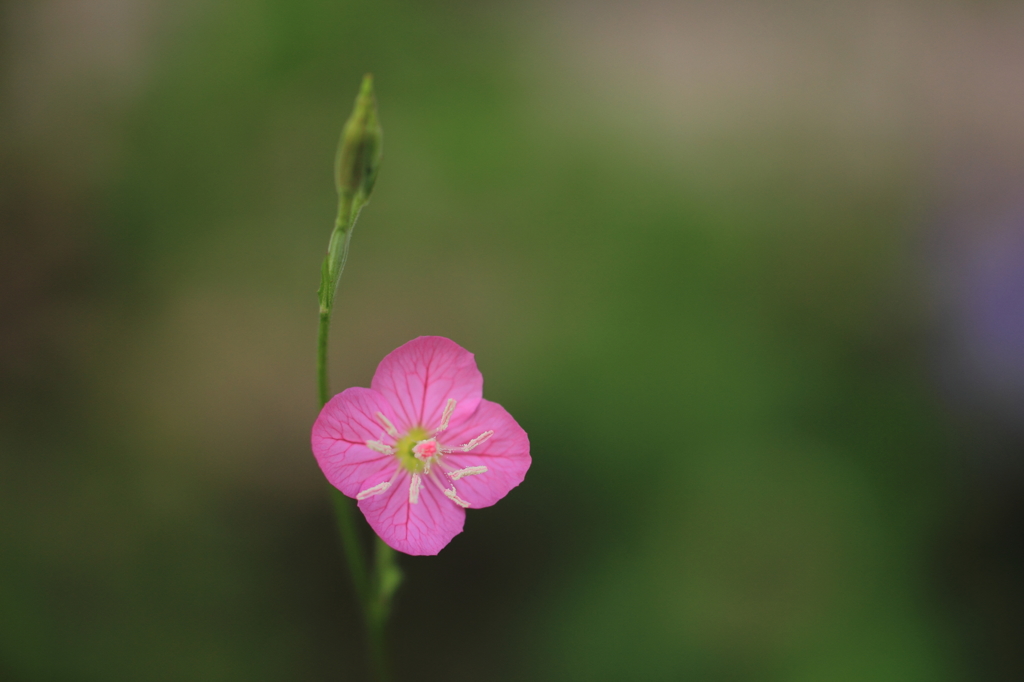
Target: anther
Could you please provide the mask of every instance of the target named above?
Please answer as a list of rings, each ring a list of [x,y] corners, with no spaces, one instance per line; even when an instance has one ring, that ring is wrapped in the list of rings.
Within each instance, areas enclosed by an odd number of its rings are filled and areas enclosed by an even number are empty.
[[[466,476],[475,475],[484,473],[488,470],[486,466],[474,466],[453,471],[448,474],[452,481],[456,481]]]
[[[381,483],[360,492],[356,496],[356,500],[363,500],[382,493],[388,489],[391,485],[390,480],[385,482]]]
[[[454,399],[448,398],[443,413],[441,422],[439,427],[437,428],[436,433],[440,433],[448,428],[449,421],[455,409],[457,403]]]
[[[444,495],[461,507],[466,508],[470,506],[470,503],[462,499],[457,495],[456,491],[453,487],[452,489],[444,489]]]
[[[381,412],[377,412],[376,415],[385,428],[388,434],[396,438],[397,438],[399,434],[397,430],[390,420]]]
[[[480,445],[488,439],[495,433],[491,430],[483,433],[466,444],[460,447],[463,452],[468,452]]]
[[[409,500],[410,504],[417,504],[418,502],[420,488],[422,483],[421,478],[418,474],[413,474],[411,480],[409,491]]]
[[[376,452],[387,455],[391,455],[395,454],[394,449],[389,446],[384,444],[380,441],[368,440],[370,441],[366,441],[366,446],[370,449]]]

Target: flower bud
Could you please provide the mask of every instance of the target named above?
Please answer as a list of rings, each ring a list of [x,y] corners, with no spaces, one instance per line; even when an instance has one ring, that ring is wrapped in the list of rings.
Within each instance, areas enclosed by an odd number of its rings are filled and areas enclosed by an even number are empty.
[[[376,177],[382,152],[382,131],[378,121],[372,75],[365,74],[360,91],[356,98],[353,111],[342,131],[335,162],[335,175],[336,185],[339,196],[353,198],[359,197],[358,203],[366,202],[372,190]]]

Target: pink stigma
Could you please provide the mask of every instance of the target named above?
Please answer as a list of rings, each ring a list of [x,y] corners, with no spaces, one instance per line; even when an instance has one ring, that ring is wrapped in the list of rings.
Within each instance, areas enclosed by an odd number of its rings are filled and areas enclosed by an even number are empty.
[[[439,450],[437,442],[434,439],[418,442],[412,449],[414,454],[421,459],[428,459],[438,454]]]

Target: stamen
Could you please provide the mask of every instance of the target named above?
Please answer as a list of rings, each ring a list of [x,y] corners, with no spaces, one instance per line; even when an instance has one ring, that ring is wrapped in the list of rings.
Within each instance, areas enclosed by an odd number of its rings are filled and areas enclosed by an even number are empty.
[[[397,438],[399,435],[397,430],[388,418],[381,412],[377,412],[376,415],[386,429],[387,433],[393,437]]]
[[[488,470],[486,466],[474,466],[453,471],[448,474],[452,481],[456,481],[466,476],[475,475],[484,473]]]
[[[394,449],[389,446],[384,444],[380,441],[368,440],[365,445],[370,449],[376,452],[387,455],[394,455],[395,453]]]
[[[356,497],[357,500],[363,500],[384,492],[391,486],[391,481],[386,481],[358,493]]]
[[[449,398],[444,409],[440,426],[437,428],[436,433],[440,433],[448,428],[449,422],[457,403],[454,399]]]
[[[422,484],[421,477],[417,474],[413,474],[409,490],[409,500],[410,504],[417,504],[418,502],[420,488]]]
[[[444,494],[451,500],[461,507],[466,508],[470,506],[470,503],[462,499],[457,495],[456,491],[453,487],[452,489],[445,489]]]
[[[495,433],[492,429],[491,431],[487,431],[480,435],[461,447],[463,452],[469,452],[487,440]]]

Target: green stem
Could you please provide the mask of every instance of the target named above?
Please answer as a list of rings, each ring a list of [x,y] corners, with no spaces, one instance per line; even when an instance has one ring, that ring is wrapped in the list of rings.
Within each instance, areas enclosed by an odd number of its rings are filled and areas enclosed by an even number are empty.
[[[352,501],[336,489],[332,489],[332,497],[339,534],[356,594],[362,610],[367,634],[371,670],[377,682],[388,682],[391,678],[386,649],[385,628],[390,611],[391,597],[401,581],[401,573],[396,563],[394,551],[377,536],[373,566],[369,567],[358,533]],[[346,262],[353,227],[364,202],[355,201],[343,195],[339,202],[338,216],[322,271],[317,353],[318,393],[321,407],[330,400],[328,364],[328,342],[335,291]]]
[[[367,74],[364,78],[351,115],[343,128],[335,160],[335,182],[339,199],[335,225],[330,236],[327,254],[322,265],[319,292],[319,321],[317,355],[317,381],[321,409],[330,399],[328,368],[328,341],[333,304],[339,281],[346,263],[353,228],[360,212],[367,202],[374,186],[382,150],[382,132],[377,117],[372,75]],[[371,574],[359,535],[352,501],[339,491],[332,489],[332,497],[339,534],[357,597],[362,611],[367,632],[371,668],[375,678],[381,682],[390,680],[385,647],[384,630],[390,608],[390,598],[402,578],[394,560],[394,551],[378,538],[374,563]]]
[[[390,669],[386,652],[385,629],[390,611],[391,597],[401,580],[401,574],[395,562],[395,551],[378,537],[375,541],[375,569],[371,588],[372,592],[367,603],[366,622],[370,648],[371,664],[375,677],[382,682],[386,682],[391,679]]]
[[[367,563],[358,535],[352,501],[339,491],[332,488],[331,493],[338,530],[357,597],[364,612],[370,595],[368,582]]]
[[[340,537],[357,596],[361,606],[365,612],[368,596],[368,575],[366,559],[357,534],[351,500],[337,490],[332,488],[332,499]],[[328,368],[328,342],[331,314],[331,310],[329,306],[326,310],[321,309],[319,325],[317,363],[319,400],[322,407],[330,399]]]
[[[329,400],[330,396],[328,370],[328,339],[331,315],[330,309],[320,311],[320,316],[318,336],[318,350],[317,357],[318,379],[318,394],[320,404],[322,408]]]

